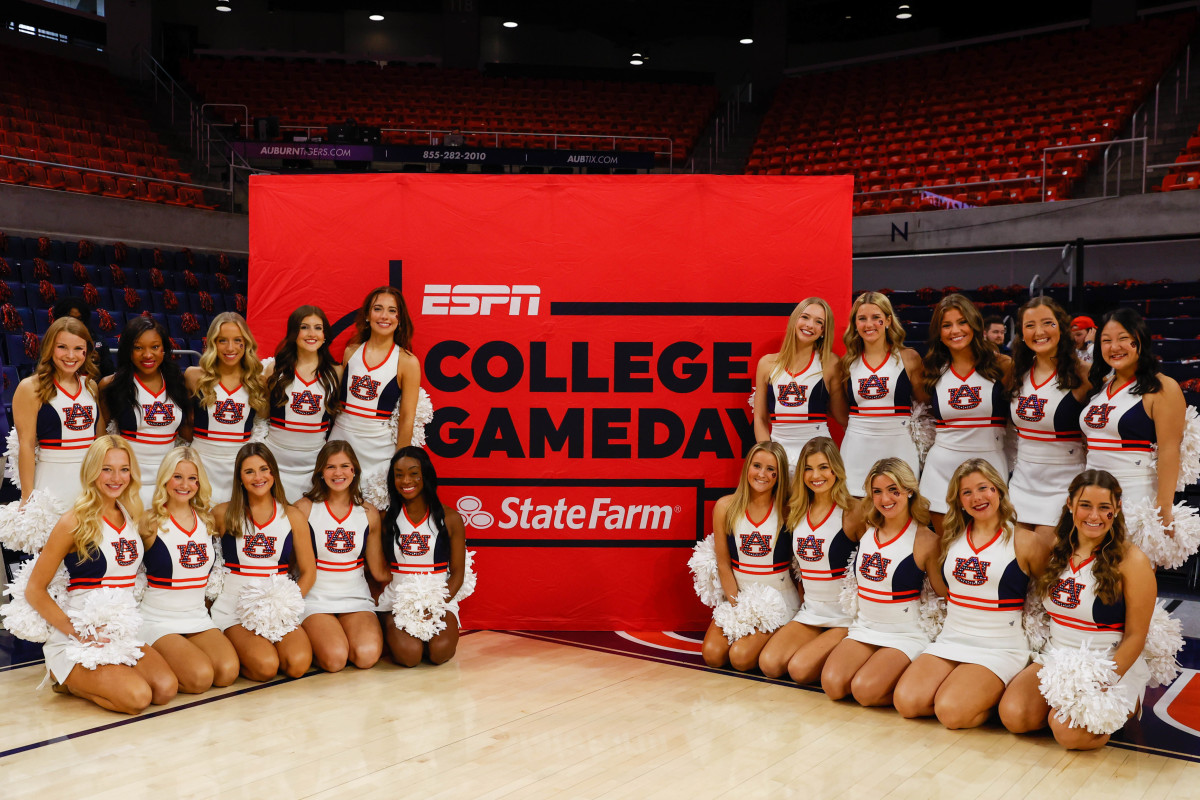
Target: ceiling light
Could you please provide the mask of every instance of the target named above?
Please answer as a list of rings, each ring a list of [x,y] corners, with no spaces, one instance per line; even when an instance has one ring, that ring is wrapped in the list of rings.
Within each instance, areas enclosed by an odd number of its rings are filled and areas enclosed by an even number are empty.
[[[215,6],[217,11],[222,12],[229,12],[233,9],[228,4],[224,3],[220,3]]]
[[[518,23],[515,21],[505,21],[501,24],[506,28],[514,28],[518,27]]]
[[[383,21],[385,18],[382,14],[373,14],[369,16],[369,20],[377,22],[379,21]]]
[[[643,65],[644,61],[641,59],[631,59],[629,64],[637,66]]]
[[[911,12],[904,11],[897,14],[896,18],[900,20],[904,20],[909,19],[913,16]]]
[[[752,44],[754,40],[751,38],[747,37],[739,40],[739,44],[747,45]]]
[[[632,55],[631,53],[631,58],[642,58],[643,54],[639,53],[633,53]]]

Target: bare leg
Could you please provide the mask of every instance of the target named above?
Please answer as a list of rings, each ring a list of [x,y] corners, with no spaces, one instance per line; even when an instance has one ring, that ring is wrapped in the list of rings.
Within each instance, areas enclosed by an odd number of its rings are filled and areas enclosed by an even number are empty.
[[[840,700],[850,695],[854,676],[879,648],[853,639],[845,638],[832,649],[821,671],[821,686],[827,696],[834,700]]]
[[[152,646],[164,659],[177,678],[179,691],[188,694],[199,694],[211,688],[214,680],[214,667],[206,653],[182,635],[178,634],[166,634],[155,641]]]
[[[826,629],[813,639],[806,643],[795,652],[787,666],[789,676],[799,684],[809,684],[819,681],[825,663],[833,649],[846,638],[847,628],[836,627]]]
[[[336,673],[345,667],[349,656],[349,642],[345,631],[334,614],[319,613],[310,615],[303,621],[302,626],[309,638],[317,665],[326,672]]]
[[[428,651],[430,660],[434,665],[439,665],[451,659],[455,653],[459,637],[459,625],[456,616],[448,611],[443,618],[446,623],[446,628],[431,638],[428,644]]]
[[[226,629],[225,634],[237,652],[241,667],[241,672],[247,679],[261,682],[273,679],[278,674],[280,667],[279,656],[274,645],[266,639],[249,631],[238,624]]]
[[[905,718],[914,718],[931,716],[935,713],[934,702],[938,689],[958,664],[933,655],[921,654],[905,672],[895,687],[894,705],[898,713]]]
[[[999,703],[999,714],[1002,722],[1009,731],[1015,733],[1023,733],[1035,731],[1047,727],[1050,708],[1039,690],[1039,673],[1042,665],[1034,663],[1028,666],[1009,683]]]
[[[1069,727],[1067,723],[1058,721],[1053,714],[1049,719],[1049,726],[1056,740],[1062,747],[1072,750],[1093,750],[1104,746],[1110,739],[1109,735],[1095,735],[1085,729],[1076,727]]]
[[[90,701],[108,710],[128,714],[140,713],[151,704],[154,694],[148,682],[130,667],[122,665],[101,665],[92,671],[76,665],[63,684],[71,694]]]
[[[776,678],[781,677],[788,669],[788,665],[795,652],[820,634],[822,630],[792,620],[773,633],[759,655],[759,668],[767,677]]]
[[[381,621],[385,632],[385,637],[389,651],[394,661],[399,665],[407,667],[416,667],[420,662],[423,654],[424,644],[421,640],[396,627],[389,614]]]
[[[771,636],[767,633],[755,632],[739,639],[730,645],[729,656],[731,666],[738,671],[747,671],[754,668],[757,664],[760,652]]]
[[[278,655],[281,670],[289,677],[297,678],[305,674],[311,666],[313,658],[312,646],[307,634],[303,628],[296,628],[284,636],[274,647]]]
[[[705,662],[708,666],[718,668],[723,667],[728,663],[730,647],[723,631],[714,621],[710,625],[704,637],[702,647],[702,655]]]
[[[865,707],[888,706],[892,704],[894,691],[897,683],[912,663],[904,652],[890,647],[879,648],[854,676],[851,687],[855,700]]]
[[[143,655],[132,668],[141,678],[145,680],[152,690],[152,704],[162,705],[168,702],[177,695],[179,688],[178,680],[161,654],[148,645],[141,648]]]
[[[188,640],[205,652],[213,666],[214,675],[212,684],[217,687],[227,687],[237,679],[239,672],[239,661],[237,652],[227,637],[219,629],[213,628],[206,631],[189,635]]]
[[[379,621],[375,614],[369,610],[338,615],[338,620],[347,638],[349,645],[349,661],[361,669],[367,669],[377,663],[382,654],[383,636]]]
[[[947,728],[953,730],[977,727],[987,721],[992,711],[1000,701],[1005,689],[1005,684],[996,674],[986,667],[975,664],[959,664],[941,685],[935,699],[935,712],[940,722]]]
[[[931,527],[938,536],[941,537],[943,532],[943,522],[945,514],[932,512],[930,513],[931,519]]]

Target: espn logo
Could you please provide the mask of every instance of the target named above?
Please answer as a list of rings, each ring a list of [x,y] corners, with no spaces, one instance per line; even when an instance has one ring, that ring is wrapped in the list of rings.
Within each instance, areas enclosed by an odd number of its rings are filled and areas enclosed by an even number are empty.
[[[477,284],[459,285],[438,285],[426,284],[422,312],[426,315],[491,315],[494,308],[507,308],[507,315],[538,315],[541,287],[533,285],[481,285]]]

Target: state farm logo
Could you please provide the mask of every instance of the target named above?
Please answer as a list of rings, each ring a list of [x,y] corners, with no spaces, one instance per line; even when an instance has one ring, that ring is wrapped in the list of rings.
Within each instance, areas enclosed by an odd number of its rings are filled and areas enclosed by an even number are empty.
[[[488,285],[476,284],[456,285],[426,284],[422,310],[423,315],[491,315],[495,308],[497,314],[506,313],[511,316],[526,315],[534,316],[538,314],[540,302],[540,287],[533,285]]]
[[[508,496],[501,503],[501,517],[498,522],[492,514],[484,510],[482,501],[476,496],[468,495],[459,499],[456,506],[466,526],[484,530],[495,524],[501,529],[608,530],[668,530],[674,517],[684,511],[680,505],[626,504],[614,502],[613,497],[594,497],[588,504],[569,504],[566,498],[561,497],[551,504],[538,504],[530,497]]]
[[[463,518],[465,526],[480,529],[491,527],[495,520],[492,514],[482,510],[482,502],[479,498],[472,496],[465,496],[460,498],[456,506],[457,510]]]

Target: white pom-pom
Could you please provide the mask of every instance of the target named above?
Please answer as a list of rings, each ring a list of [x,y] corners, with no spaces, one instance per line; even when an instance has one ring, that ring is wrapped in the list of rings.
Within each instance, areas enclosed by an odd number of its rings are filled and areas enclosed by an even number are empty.
[[[445,615],[447,611],[448,591],[444,574],[423,573],[405,576],[396,585],[392,610],[393,617],[397,628],[422,641],[428,641],[446,628]]]
[[[748,398],[748,402],[749,406],[753,409],[754,407],[757,389],[756,386],[751,392]]]
[[[131,591],[114,588],[100,588],[87,591],[79,607],[67,613],[80,636],[109,639],[101,644],[85,643],[73,637],[66,646],[65,655],[71,661],[87,669],[94,669],[100,665],[120,664],[133,667],[141,657],[144,643],[136,637],[143,623]]]
[[[42,490],[33,490],[23,508],[17,501],[0,507],[0,543],[11,550],[35,554],[39,552],[45,544],[53,527],[67,510],[66,506],[49,492]]]
[[[229,571],[224,562],[222,543],[220,537],[213,536],[212,541],[213,560],[206,587],[205,595],[208,600],[215,601],[223,589],[225,578]]]
[[[1022,626],[1031,650],[1036,653],[1041,652],[1045,647],[1049,640],[1050,619],[1035,589],[1031,588],[1026,597],[1022,615]]]
[[[842,609],[853,619],[857,618],[858,604],[858,594],[857,577],[855,571],[855,561],[858,550],[851,551],[847,564],[846,571],[842,579],[839,594],[839,603]]]
[[[365,501],[376,507],[381,513],[387,510],[389,504],[389,500],[386,477],[387,471],[387,464],[369,473],[364,472],[360,485],[361,491]]]
[[[3,621],[4,628],[18,638],[32,642],[46,642],[53,629],[30,605],[26,599],[25,592],[29,576],[37,559],[29,559],[12,566],[12,580],[3,593],[11,598],[9,602],[0,606],[0,617]],[[68,574],[65,567],[61,564],[47,588],[52,599],[61,606],[66,601]]]
[[[927,577],[923,584],[920,596],[919,607],[918,625],[925,634],[932,640],[937,638],[941,631],[944,624],[947,612],[947,599],[938,596]]]
[[[1172,509],[1174,518],[1170,530],[1164,529],[1162,518],[1154,498],[1144,498],[1123,508],[1131,539],[1157,567],[1178,568],[1200,547],[1200,518],[1195,510],[1183,503],[1175,504]]]
[[[434,408],[430,397],[424,388],[420,387],[418,391],[418,400],[415,412],[413,430],[411,440],[412,445],[423,447],[426,442],[425,428],[433,420]]]
[[[693,587],[701,602],[713,609],[726,598],[719,577],[714,545],[714,534],[710,533],[694,546],[692,554],[687,563],[693,577]]]
[[[1176,491],[1180,492],[1185,491],[1187,487],[1200,480],[1200,415],[1195,407],[1186,406],[1184,427],[1180,447],[1180,463]],[[1155,452],[1152,464],[1157,467],[1157,452],[1158,448],[1157,443],[1154,447]]]
[[[275,359],[273,356],[269,356],[262,359],[260,363],[264,372],[269,369],[273,369],[275,363]]]
[[[120,428],[116,420],[113,419],[108,421],[105,431],[108,435],[116,436],[120,436]]]
[[[19,490],[21,486],[19,471],[19,441],[16,425],[10,427],[6,442],[6,462],[4,468],[4,476]],[[35,445],[35,458],[38,449]]]
[[[1137,697],[1125,686],[1119,686],[1114,663],[1088,648],[1086,644],[1077,649],[1057,649],[1036,658],[1043,665],[1039,673],[1039,689],[1059,721],[1074,727],[1081,727],[1096,735],[1111,734],[1123,726],[1136,707]]]
[[[477,575],[474,569],[474,551],[465,550],[464,573],[463,582],[452,601],[457,603],[471,596],[475,591],[477,584]]]
[[[263,637],[272,642],[277,642],[299,625],[304,609],[304,599],[297,584],[285,575],[275,574],[266,579],[256,580],[243,587],[238,597],[236,611],[241,625],[246,629]]]
[[[1184,645],[1181,621],[1171,617],[1161,602],[1156,605],[1147,634],[1142,655],[1150,671],[1149,687],[1165,686],[1171,683],[1182,672],[1176,658]]]
[[[910,437],[916,446],[919,454],[919,459],[922,464],[928,451],[933,444],[936,437],[936,428],[932,414],[931,406],[927,403],[913,402],[908,426]]]
[[[253,424],[250,438],[250,442],[267,443],[268,441],[270,429],[269,420],[264,418],[256,418]]]
[[[774,588],[756,583],[739,590],[736,606],[728,602],[722,602],[714,609],[713,619],[723,632],[730,643],[756,632],[770,633],[790,621],[791,617],[788,613],[786,604],[780,592]]]

